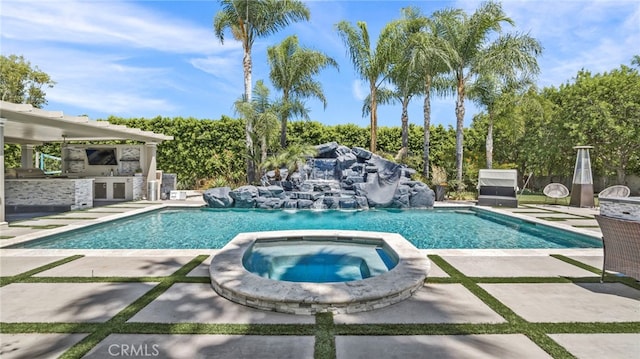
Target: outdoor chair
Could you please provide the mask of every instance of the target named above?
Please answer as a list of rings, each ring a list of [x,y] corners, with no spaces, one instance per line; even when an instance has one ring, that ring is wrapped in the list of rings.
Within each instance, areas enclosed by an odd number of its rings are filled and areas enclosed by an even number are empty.
[[[568,197],[570,193],[567,187],[560,183],[549,183],[543,190],[543,192],[546,197],[554,199],[554,203],[557,203],[558,198],[559,199]]]
[[[601,275],[601,282],[604,280],[605,270],[609,270],[621,273],[640,281],[640,222],[632,221],[599,215],[595,215],[602,232],[604,257],[602,274]]]
[[[517,170],[513,169],[480,169],[478,179],[478,200],[477,205],[484,206],[500,206],[518,208],[518,202],[516,194],[517,190]]]
[[[629,197],[630,193],[630,189],[626,186],[622,185],[616,185],[605,188],[604,190],[603,190],[598,194],[598,198],[622,198]]]

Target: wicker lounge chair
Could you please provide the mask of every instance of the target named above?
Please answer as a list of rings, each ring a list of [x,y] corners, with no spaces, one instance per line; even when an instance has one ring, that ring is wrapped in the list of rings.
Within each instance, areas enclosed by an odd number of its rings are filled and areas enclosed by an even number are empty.
[[[632,221],[597,215],[595,217],[599,224],[603,235],[603,245],[604,257],[601,281],[604,281],[605,270],[609,270],[622,273],[637,280],[640,280],[640,222]]]
[[[518,208],[518,202],[516,194],[517,190],[517,170],[513,169],[480,169],[478,179],[478,200],[477,204],[481,206],[500,206]]]
[[[560,183],[551,183],[546,186],[543,190],[544,195],[550,198],[553,198],[556,204],[558,199],[568,197],[570,193],[567,187]]]
[[[626,186],[622,185],[616,185],[605,188],[604,190],[603,190],[598,194],[598,198],[622,198],[629,197],[630,193],[630,189]]]

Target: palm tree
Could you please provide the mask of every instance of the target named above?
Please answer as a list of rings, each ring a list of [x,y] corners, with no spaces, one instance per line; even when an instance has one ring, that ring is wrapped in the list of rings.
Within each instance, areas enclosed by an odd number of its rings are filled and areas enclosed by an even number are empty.
[[[269,36],[292,23],[303,20],[309,20],[310,14],[307,6],[298,0],[219,0],[221,8],[214,17],[214,30],[218,39],[223,43],[225,30],[229,29],[234,39],[242,42],[243,49],[244,95],[244,101],[251,101],[252,91],[251,87],[252,83],[251,76],[252,71],[251,52],[255,39]],[[245,127],[246,152],[250,155],[253,147],[251,136],[252,130],[249,120]],[[249,183],[255,182],[256,178],[255,168],[252,161],[247,158],[247,178]]]
[[[254,96],[251,102],[244,101],[244,99],[240,99],[235,102],[236,111],[244,118],[246,122],[250,122],[252,129],[251,137],[253,144],[259,143],[259,146],[253,146],[248,154],[249,159],[253,164],[254,168],[259,167],[255,165],[266,161],[269,145],[276,139],[278,126],[277,109],[269,100],[269,90],[262,80],[258,80],[253,91]]]
[[[393,44],[382,37],[378,39],[375,49],[372,49],[369,33],[365,22],[358,21],[355,28],[348,21],[341,21],[336,26],[339,34],[347,47],[347,51],[356,71],[361,79],[368,81],[370,93],[370,127],[371,135],[370,150],[375,153],[377,142],[377,92],[381,85],[386,80],[388,73],[388,69],[390,65],[390,56],[392,49],[396,44]]]
[[[405,158],[408,154],[408,137],[409,129],[408,106],[412,98],[422,92],[422,80],[421,73],[412,60],[411,62],[412,48],[412,38],[422,31],[426,20],[420,16],[419,10],[409,7],[402,10],[403,18],[389,23],[382,31],[381,38],[396,44],[397,50],[391,53],[391,67],[388,78],[395,88],[393,91],[383,90],[379,99],[380,103],[388,103],[390,96],[398,100],[402,106],[401,117],[401,143],[400,158]]]
[[[338,69],[338,63],[332,58],[327,56],[321,52],[299,46],[297,36],[290,36],[283,40],[279,45],[270,47],[267,49],[268,60],[271,67],[270,78],[275,88],[282,91],[282,98],[283,110],[281,116],[280,144],[282,148],[286,148],[286,138],[287,124],[291,111],[291,99],[297,99],[301,100],[305,98],[314,97],[320,100],[326,109],[327,102],[320,83],[312,77],[328,66],[332,66]]]
[[[410,68],[422,77],[423,85],[422,94],[424,95],[423,106],[423,168],[422,173],[425,179],[430,177],[430,138],[431,116],[431,97],[433,93],[444,95],[448,93],[450,87],[443,75],[451,71],[451,66],[448,60],[454,53],[450,45],[444,40],[443,33],[445,29],[444,25],[460,14],[461,10],[446,9],[434,13],[428,18],[422,16],[417,9],[410,15],[421,24],[421,31],[412,35],[409,41],[409,46],[411,50],[409,57]]]
[[[469,97],[479,105],[485,107],[488,119],[487,128],[487,133],[485,142],[486,156],[486,168],[491,169],[493,166],[493,145],[494,123],[502,115],[500,109],[505,108],[511,108],[516,106],[518,100],[525,96],[522,92],[528,90],[533,84],[533,79],[526,74],[520,79],[516,79],[500,78],[494,74],[487,74],[479,76],[469,91]]]
[[[287,175],[286,180],[289,180],[291,177],[308,158],[316,155],[317,151],[315,147],[310,145],[297,144],[293,144],[276,155],[274,155],[269,158],[263,163],[263,167],[265,170],[274,169],[276,180],[281,180],[280,169],[285,167],[287,170]]]
[[[451,67],[452,79],[455,83],[456,97],[456,180],[462,186],[463,168],[463,139],[464,116],[465,112],[464,101],[467,96],[467,88],[478,75],[495,73],[500,74],[505,74],[516,70],[537,69],[536,56],[541,53],[542,49],[538,41],[526,34],[502,35],[502,23],[513,24],[513,20],[506,16],[500,4],[495,2],[488,2],[482,4],[470,17],[463,13],[459,16],[448,18],[446,22],[442,23],[443,29],[442,35],[449,44],[453,52],[447,59]]]

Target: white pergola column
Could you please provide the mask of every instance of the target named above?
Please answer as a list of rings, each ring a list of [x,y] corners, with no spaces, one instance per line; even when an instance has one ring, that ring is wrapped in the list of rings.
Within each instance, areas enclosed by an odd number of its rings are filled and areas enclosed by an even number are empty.
[[[156,159],[157,155],[157,143],[147,142],[145,145],[145,165],[143,170],[143,174],[146,175],[146,179],[147,185],[145,191],[149,188],[149,182],[156,181],[157,161]],[[157,183],[157,189],[156,198],[158,198],[160,183]],[[147,198],[151,198],[148,192],[147,194]]]
[[[4,157],[4,127],[7,120],[3,118],[0,118],[0,227],[7,225],[5,218],[5,180]]]
[[[34,168],[34,153],[35,145],[29,144],[24,144],[22,145],[21,146],[21,168]]]

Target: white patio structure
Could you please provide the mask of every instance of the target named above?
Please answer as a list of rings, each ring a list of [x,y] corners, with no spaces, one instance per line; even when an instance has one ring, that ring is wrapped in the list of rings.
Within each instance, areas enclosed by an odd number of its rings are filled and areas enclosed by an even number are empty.
[[[135,164],[142,170],[142,176],[148,182],[156,180],[156,155],[157,145],[163,141],[172,139],[174,137],[119,125],[113,125],[106,121],[99,121],[91,120],[85,116],[69,116],[60,111],[50,111],[39,109],[27,104],[17,104],[0,100],[0,225],[6,225],[5,218],[5,208],[7,204],[5,191],[8,180],[5,176],[4,159],[4,144],[19,144],[22,150],[21,169],[34,169],[34,146],[46,143],[66,143],[70,141],[90,141],[129,140],[138,141],[144,143],[140,148],[138,160]],[[76,178],[89,177],[97,178],[96,174],[87,172],[82,176],[72,176]],[[91,185],[90,192],[94,193]],[[83,156],[82,161],[86,161]]]

